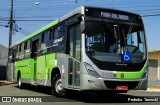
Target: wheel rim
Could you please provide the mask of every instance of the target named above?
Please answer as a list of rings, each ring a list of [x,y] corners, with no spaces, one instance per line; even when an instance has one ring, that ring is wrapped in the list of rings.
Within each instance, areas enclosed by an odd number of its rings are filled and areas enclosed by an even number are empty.
[[[19,76],[18,83],[19,88],[21,85],[21,80]]]
[[[59,79],[56,81],[55,88],[56,92],[61,95],[64,95],[64,89],[62,87],[62,83],[61,79]]]

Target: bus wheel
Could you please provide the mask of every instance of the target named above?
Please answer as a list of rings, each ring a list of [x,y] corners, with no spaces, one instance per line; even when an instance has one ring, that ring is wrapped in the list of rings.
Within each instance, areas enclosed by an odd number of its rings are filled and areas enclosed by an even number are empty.
[[[52,94],[58,97],[65,97],[66,96],[66,92],[64,88],[63,90],[62,83],[62,81],[59,74],[57,75],[54,77],[53,76],[52,83]]]
[[[23,86],[22,84],[21,75],[22,74],[19,74],[18,77],[18,86],[21,90]]]

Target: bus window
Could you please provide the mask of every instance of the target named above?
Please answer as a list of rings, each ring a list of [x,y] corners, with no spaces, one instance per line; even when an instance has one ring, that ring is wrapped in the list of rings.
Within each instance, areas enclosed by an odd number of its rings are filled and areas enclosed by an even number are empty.
[[[80,51],[80,49],[81,45],[80,47],[81,43],[81,39],[80,34],[81,34],[80,30],[80,26],[78,25],[76,28],[76,36],[75,49],[75,58],[78,60],[80,60],[80,54],[81,56]]]
[[[46,31],[46,32],[42,34],[41,47],[41,54],[42,54],[46,53],[50,51],[50,48],[49,48],[51,44],[51,36],[50,31]]]
[[[19,44],[16,48],[16,60],[20,59],[19,58]]]
[[[23,59],[24,57],[24,43],[20,45],[19,54],[19,59]]]
[[[59,50],[63,50],[65,45],[64,44],[65,40],[64,42],[65,34],[65,24],[64,23],[54,29],[54,34],[53,47],[54,52],[55,51]]]
[[[30,55],[30,41],[27,41],[25,44],[24,48],[25,54],[25,58],[26,58],[30,57],[31,53]]]
[[[31,47],[31,41],[28,41],[27,44],[27,49],[30,49]]]
[[[24,45],[24,50],[28,49],[27,48],[27,42],[25,42]]]
[[[53,37],[53,29],[50,29],[49,31],[50,37],[50,41]]]
[[[31,50],[32,54],[31,57],[33,58],[37,58],[37,54],[39,45],[39,39],[38,39],[32,42],[32,52]]]
[[[12,57],[12,62],[15,62],[16,60],[16,55],[17,49],[15,48],[13,48]]]
[[[73,56],[73,38],[74,32],[74,28],[72,28],[74,27],[70,28],[69,33],[69,44],[70,42],[69,47],[69,55],[72,56]]]
[[[21,52],[21,47],[22,45],[20,43],[19,48],[19,52]]]

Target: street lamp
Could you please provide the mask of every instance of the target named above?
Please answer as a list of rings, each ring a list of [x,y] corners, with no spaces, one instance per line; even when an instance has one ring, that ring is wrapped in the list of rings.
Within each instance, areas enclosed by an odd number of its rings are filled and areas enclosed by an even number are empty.
[[[8,58],[7,69],[6,73],[7,71],[6,76],[7,82],[9,79],[8,75],[9,67],[9,55],[11,48],[10,50],[12,43],[12,39],[13,29],[14,21],[16,20],[16,17],[13,21],[13,0],[9,0],[11,1],[10,16],[9,26],[5,26],[5,27],[9,27],[9,38],[8,51]],[[34,5],[38,5],[41,3],[38,2],[36,2],[28,8],[21,14],[17,17],[18,18],[24,14],[26,12]],[[4,26],[3,24],[2,26]],[[13,72],[13,70],[11,71]],[[11,70],[11,69],[10,68],[10,70]],[[12,73],[12,74],[13,74],[14,73]]]

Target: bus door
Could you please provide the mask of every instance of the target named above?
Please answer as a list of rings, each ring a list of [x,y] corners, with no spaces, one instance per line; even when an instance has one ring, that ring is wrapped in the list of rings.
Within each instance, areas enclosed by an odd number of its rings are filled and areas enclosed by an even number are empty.
[[[34,60],[34,64],[33,77],[35,82],[36,80],[36,72],[37,66],[36,68],[37,64],[37,53],[38,55],[37,51],[38,53],[39,40],[38,38],[37,40],[33,41],[32,44],[32,57]]]
[[[80,88],[80,56],[81,58],[80,49],[81,40],[80,31],[80,27],[79,25],[75,25],[75,26],[68,27],[68,52],[69,55],[68,60],[68,87],[71,88]]]

